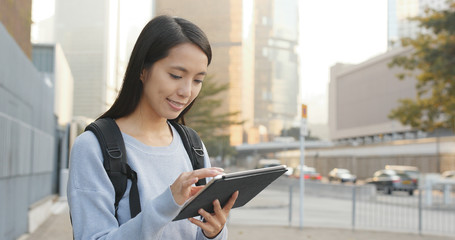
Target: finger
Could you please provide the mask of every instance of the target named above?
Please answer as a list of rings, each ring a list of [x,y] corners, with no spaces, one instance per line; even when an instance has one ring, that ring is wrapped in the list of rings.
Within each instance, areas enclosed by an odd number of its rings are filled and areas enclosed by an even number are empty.
[[[210,213],[209,213],[203,209],[200,209],[198,212],[204,219],[208,225],[212,227],[213,228],[208,230],[211,231],[212,231],[215,229],[221,229],[223,225],[221,224],[215,216]]]
[[[239,191],[235,191],[237,192],[234,192],[228,202],[224,207],[223,210],[227,213],[231,210],[234,205],[236,200],[237,200],[239,193]]]
[[[228,214],[228,210],[227,212],[223,211],[223,208],[222,210],[220,202],[217,198],[214,202],[213,200],[213,207],[215,215],[214,215],[218,220],[220,223],[224,224],[226,221],[226,215]]]
[[[207,228],[205,224],[205,223],[194,218],[188,218],[188,220],[192,223],[196,225],[202,229],[205,230],[205,228]]]
[[[208,212],[201,208],[201,209],[198,210],[199,215],[201,215],[204,219],[207,222],[211,221],[212,217],[212,214],[208,213]]]
[[[224,173],[224,169],[215,167],[211,167],[209,168],[204,168],[198,169],[193,171],[193,173],[201,173],[209,171],[212,172],[219,174],[220,174]]]
[[[216,228],[212,225],[206,222],[203,222],[194,218],[188,218],[189,221],[199,227],[203,230],[204,234],[215,232],[220,232],[214,229]]]
[[[205,168],[201,169],[195,170],[191,172],[191,177],[196,177],[200,179],[202,178],[213,177],[214,177],[223,173],[222,169],[218,168]]]
[[[190,197],[191,196],[192,196],[196,194],[203,188],[205,187],[203,186],[194,186],[196,187],[191,187]]]
[[[223,209],[221,208],[220,201],[217,199],[213,201],[214,211],[217,216],[221,211]]]
[[[182,186],[185,188],[189,188],[190,187],[194,184],[198,182],[196,181],[200,180],[196,177],[192,177],[194,178],[190,178],[183,182]]]

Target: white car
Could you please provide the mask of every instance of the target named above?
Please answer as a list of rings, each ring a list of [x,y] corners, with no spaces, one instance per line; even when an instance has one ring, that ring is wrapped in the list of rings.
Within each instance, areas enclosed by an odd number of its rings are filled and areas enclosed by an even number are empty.
[[[355,175],[351,174],[349,170],[348,169],[340,168],[334,168],[329,172],[328,177],[329,181],[339,181],[343,183],[346,182],[351,182],[356,183],[357,178],[356,177]]]
[[[442,178],[451,179],[455,179],[455,170],[450,170],[448,171],[444,171],[441,176]]]

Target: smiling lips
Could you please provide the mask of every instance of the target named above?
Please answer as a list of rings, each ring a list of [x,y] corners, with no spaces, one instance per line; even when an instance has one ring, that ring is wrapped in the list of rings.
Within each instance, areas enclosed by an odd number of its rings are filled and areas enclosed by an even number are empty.
[[[167,99],[170,104],[171,107],[176,110],[179,111],[183,109],[185,105],[185,103],[182,103],[174,101],[170,99]]]

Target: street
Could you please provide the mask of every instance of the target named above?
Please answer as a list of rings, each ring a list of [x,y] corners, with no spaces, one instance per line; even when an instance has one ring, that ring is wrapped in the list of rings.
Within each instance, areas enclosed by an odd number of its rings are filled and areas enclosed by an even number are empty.
[[[316,183],[313,187],[311,182],[305,184],[306,189],[303,201],[303,227],[345,228],[352,229],[354,220],[355,229],[382,230],[415,233],[419,232],[419,194],[410,196],[403,192],[395,192],[391,195],[384,195],[381,191],[374,195],[357,190],[355,218],[353,221],[353,205],[352,198],[347,197],[351,193],[339,194],[343,197],[331,196],[323,191],[337,192],[332,188],[343,188],[347,189],[350,187],[340,184],[331,184],[327,188],[320,185],[329,183]],[[252,225],[300,226],[300,202],[298,180],[282,177],[276,181],[243,207],[231,210],[230,224],[237,225],[247,224]],[[439,206],[433,207],[423,207],[420,213],[422,217],[421,225],[422,233],[449,236],[455,236],[455,210],[451,204],[443,208]],[[292,193],[292,202],[290,206],[290,184],[294,185]],[[313,188],[317,188],[320,193],[316,194]]]
[[[352,228],[352,200],[345,197],[341,198],[327,197],[328,194],[319,193],[325,197],[314,195],[314,191],[308,186],[309,190],[304,199],[304,229],[299,229],[299,199],[298,188],[293,188],[292,205],[292,217],[291,226],[289,226],[289,183],[293,183],[294,179],[280,178],[243,207],[232,210],[228,220],[229,240],[259,239],[263,240],[280,239],[307,239],[330,240],[334,239],[349,240],[389,240],[393,239],[408,240],[418,239],[423,240],[443,240],[454,239],[453,226],[455,221],[453,211],[424,210],[424,214],[433,214],[434,216],[424,216],[423,223],[426,229],[422,235],[418,235],[416,209],[407,206],[394,204],[408,200],[415,201],[416,197],[410,197],[404,194],[399,194],[388,196],[381,193],[377,195],[378,202],[358,202],[356,216],[356,227],[354,232]],[[54,204],[52,210],[53,214],[37,231],[30,235],[24,237],[20,240],[52,240],[71,239],[71,228],[66,200],[62,200]],[[402,228],[390,227],[391,222],[395,224],[402,221],[404,225],[396,225]],[[346,186],[334,184],[335,187],[341,189]],[[386,213],[390,214],[395,220],[388,219]],[[381,202],[388,199],[387,203]],[[446,217],[452,217],[445,220]]]

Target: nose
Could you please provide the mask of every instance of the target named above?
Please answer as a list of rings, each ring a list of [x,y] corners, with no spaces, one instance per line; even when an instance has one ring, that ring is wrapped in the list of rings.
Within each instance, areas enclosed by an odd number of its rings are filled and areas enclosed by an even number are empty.
[[[190,79],[183,79],[181,80],[177,92],[178,95],[184,98],[187,98],[191,96],[192,86],[192,80]]]

